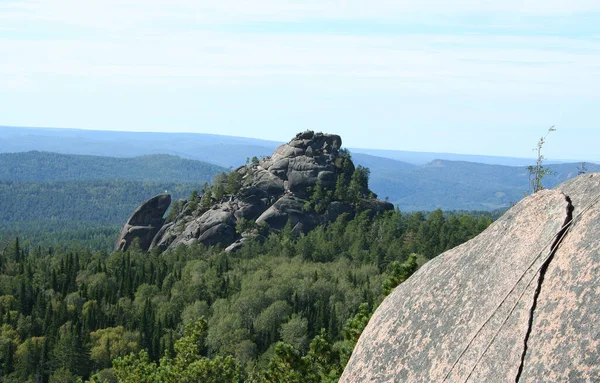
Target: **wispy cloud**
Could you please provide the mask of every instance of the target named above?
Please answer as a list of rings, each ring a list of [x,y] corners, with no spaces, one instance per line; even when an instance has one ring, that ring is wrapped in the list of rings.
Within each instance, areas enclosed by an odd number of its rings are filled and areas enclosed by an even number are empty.
[[[53,22],[68,25],[106,29],[137,28],[143,25],[150,26],[154,23],[180,23],[193,22],[205,25],[229,23],[262,22],[295,22],[310,19],[352,19],[357,20],[402,21],[437,17],[448,20],[458,16],[473,15],[491,15],[495,17],[516,19],[529,16],[565,16],[600,12],[600,3],[594,0],[507,0],[503,1],[489,0],[423,0],[419,1],[407,0],[378,0],[372,1],[356,0],[334,1],[312,0],[297,1],[263,0],[250,1],[228,0],[211,1],[201,0],[93,0],[86,1],[72,0],[36,0],[10,1],[3,0],[0,4],[0,20],[11,23],[12,21]]]
[[[110,106],[113,101],[107,94],[153,92],[159,102],[183,103],[183,97],[172,92],[168,101],[162,89],[191,89],[195,92],[238,92],[285,89],[292,94],[333,95],[322,101],[335,110],[357,94],[370,94],[374,105],[363,105],[367,113],[381,113],[377,102],[387,105],[391,97],[419,97],[423,105],[412,105],[413,110],[427,110],[435,101],[449,97],[463,97],[467,111],[470,102],[489,113],[495,105],[482,105],[483,100],[494,102],[547,105],[580,100],[583,106],[595,99],[600,82],[600,40],[597,30],[600,20],[600,2],[596,0],[484,0],[378,0],[303,1],[259,0],[251,1],[229,0],[210,1],[200,0],[0,0],[0,100],[14,100],[14,94],[37,95],[44,99],[57,93],[71,101],[84,94]],[[328,107],[319,105],[307,112],[318,114]],[[517,110],[514,118],[527,116],[526,111]],[[485,112],[471,114],[469,119],[482,118]],[[447,110],[445,120],[453,111],[442,104],[439,109]],[[540,119],[541,107],[529,119]],[[1,114],[17,113],[0,107]],[[228,108],[225,100],[218,108]]]
[[[178,0],[115,0],[92,1],[56,0],[0,1],[0,54],[7,59],[0,61],[0,76],[27,77],[43,81],[43,77],[52,75],[126,78],[130,81],[150,81],[167,77],[200,83],[205,79],[232,78],[279,78],[287,76],[360,78],[387,79],[389,88],[430,81],[457,85],[446,90],[452,91],[487,88],[493,91],[527,83],[529,92],[547,92],[549,87],[560,85],[564,92],[586,91],[590,76],[594,77],[600,64],[600,42],[592,37],[578,38],[539,35],[542,31],[528,31],[530,19],[523,23],[520,18],[561,16],[600,11],[600,3],[596,1],[524,0],[490,1],[458,0],[453,2],[430,0],[418,1],[287,1],[263,0],[257,1],[221,0],[217,2]],[[451,20],[466,15],[472,19],[471,28],[457,27]],[[496,25],[477,22],[476,14],[483,20],[496,20]],[[394,25],[390,20],[412,20]],[[351,19],[353,22],[335,23],[338,19]],[[361,88],[369,82],[359,81]],[[373,85],[378,87],[382,84],[374,80]]]
[[[237,77],[255,81],[256,77],[277,79],[285,76],[306,78],[330,76],[350,81],[355,78],[387,79],[387,88],[403,88],[409,84],[430,83],[441,83],[433,90],[439,92],[456,92],[511,91],[511,85],[520,87],[528,83],[527,92],[544,93],[559,85],[563,93],[592,92],[589,88],[590,75],[594,78],[600,65],[600,42],[541,37],[522,38],[511,36],[502,37],[435,35],[381,36],[353,36],[308,34],[294,35],[250,34],[238,35],[233,33],[194,31],[148,37],[126,36],[117,40],[20,40],[0,39],[0,56],[9,58],[0,63],[0,76],[25,76],[37,78],[43,83],[44,77],[54,74],[67,76],[99,78],[113,77],[130,82],[151,81],[155,78],[171,77],[175,81],[191,81],[197,83]],[[360,81],[357,86],[361,88],[368,87],[368,82]],[[433,91],[429,86],[421,86],[422,91]],[[374,81],[372,86],[381,87],[382,83]],[[324,85],[317,81],[314,86]]]

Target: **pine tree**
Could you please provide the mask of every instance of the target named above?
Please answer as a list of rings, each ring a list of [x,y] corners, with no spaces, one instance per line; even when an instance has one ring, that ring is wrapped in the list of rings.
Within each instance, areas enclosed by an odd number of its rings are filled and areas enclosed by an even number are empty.
[[[340,174],[337,178],[335,188],[334,195],[334,199],[340,201],[346,201],[348,197],[348,182],[346,177],[344,174]]]
[[[361,199],[367,196],[368,188],[368,183],[370,174],[370,170],[367,168],[359,165],[354,171],[352,175],[348,189],[349,201],[356,203]]]
[[[7,376],[13,372],[14,370],[14,351],[15,353],[13,342],[9,340],[10,341],[6,342],[5,349],[3,350],[4,356],[3,376]]]
[[[20,246],[19,239],[20,238],[16,237],[13,247],[13,258],[17,264],[18,262],[19,264],[21,257],[21,251]]]
[[[550,133],[556,130],[552,125],[544,137],[543,135],[538,142],[536,149],[537,153],[537,157],[536,164],[531,166],[526,167],[528,172],[529,172],[529,176],[531,188],[534,194],[544,189],[542,182],[545,176],[554,174],[556,173],[552,171],[547,167],[543,166],[543,162],[545,158],[542,154],[542,150],[547,138]]]
[[[332,304],[331,313],[330,311],[328,329],[328,334],[331,339],[336,339],[338,335],[337,316],[335,304]]]

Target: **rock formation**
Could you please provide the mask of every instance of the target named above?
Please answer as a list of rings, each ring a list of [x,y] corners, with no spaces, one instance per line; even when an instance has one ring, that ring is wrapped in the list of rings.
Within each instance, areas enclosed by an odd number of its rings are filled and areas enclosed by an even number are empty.
[[[340,136],[306,131],[296,135],[290,142],[277,148],[271,157],[256,159],[234,170],[232,174],[218,181],[216,185],[198,200],[187,202],[173,220],[165,223],[151,240],[149,247],[163,250],[183,244],[201,243],[205,245],[221,245],[232,251],[240,248],[249,238],[260,237],[259,231],[279,231],[289,222],[294,233],[307,232],[318,225],[333,221],[340,215],[346,213],[352,216],[358,211],[368,211],[374,214],[394,208],[392,204],[374,199],[374,195],[366,188],[355,190],[352,198],[335,197],[333,192],[339,179],[347,188],[355,168],[348,156],[341,148],[342,142]],[[319,207],[311,205],[315,200],[315,193],[318,188],[323,194],[318,199]],[[248,230],[243,230],[237,225],[241,222],[250,223]]]
[[[121,250],[122,251],[127,249],[134,239],[139,239],[140,247],[144,250],[148,249],[153,239],[162,227],[165,221],[163,216],[171,204],[171,196],[167,194],[160,194],[146,201],[135,210],[123,228],[119,237],[115,245],[115,251]]]
[[[377,309],[360,338],[340,382],[600,382],[600,230],[600,173],[578,176],[552,190],[544,190],[524,199],[476,238],[433,259],[393,291]]]

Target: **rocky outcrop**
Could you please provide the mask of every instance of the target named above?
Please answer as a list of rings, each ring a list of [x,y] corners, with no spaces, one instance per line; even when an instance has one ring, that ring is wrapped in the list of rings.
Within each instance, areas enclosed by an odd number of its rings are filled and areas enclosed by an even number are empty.
[[[138,239],[142,250],[148,250],[156,234],[160,231],[165,221],[163,217],[171,203],[171,196],[167,194],[160,194],[146,201],[135,210],[123,228],[119,237],[115,245],[115,251],[123,251],[127,249],[134,239]]]
[[[293,231],[298,233],[306,232],[316,227],[321,221],[320,217],[315,212],[304,210],[304,201],[300,198],[289,195],[285,195],[279,199],[255,220],[257,224],[266,223],[271,229],[280,230],[290,221]]]
[[[393,291],[378,308],[361,336],[340,382],[600,382],[600,230],[600,173],[578,176],[553,190],[544,190],[524,199],[476,238],[433,259]]]
[[[213,193],[202,196],[200,201],[189,201],[172,221],[165,223],[150,241],[149,248],[164,250],[178,246],[199,243],[210,246],[221,245],[229,251],[235,251],[251,238],[260,238],[258,230],[253,231],[252,226],[260,227],[261,231],[279,231],[289,222],[294,233],[304,233],[322,224],[333,221],[341,214],[353,215],[358,211],[369,211],[374,214],[393,209],[393,205],[387,202],[375,200],[367,188],[349,202],[333,199],[333,192],[340,175],[348,182],[355,168],[352,162],[341,149],[342,139],[337,135],[306,131],[296,135],[290,142],[277,148],[271,157],[260,159],[234,170],[232,175],[220,181],[227,193]],[[316,211],[308,202],[317,186],[328,195],[324,205]],[[239,228],[239,222],[251,223],[248,230]]]

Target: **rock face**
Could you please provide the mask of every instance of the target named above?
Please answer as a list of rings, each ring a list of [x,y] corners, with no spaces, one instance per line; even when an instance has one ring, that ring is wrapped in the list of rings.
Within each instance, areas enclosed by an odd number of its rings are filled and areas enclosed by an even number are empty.
[[[228,178],[229,185],[223,188],[229,192],[202,196],[201,200],[188,202],[174,220],[161,225],[149,243],[149,249],[157,248],[164,250],[184,244],[201,243],[205,245],[223,245],[229,251],[237,250],[252,237],[261,237],[255,228],[241,234],[238,222],[251,222],[250,226],[258,226],[265,230],[280,231],[289,221],[295,233],[305,233],[318,225],[333,221],[343,213],[353,215],[358,211],[369,211],[373,214],[393,209],[393,205],[387,202],[375,200],[367,188],[353,202],[336,200],[332,194],[339,176],[344,175],[349,179],[355,168],[351,161],[341,149],[342,141],[339,135],[326,134],[306,131],[296,135],[288,144],[282,145],[269,157],[254,161],[233,171],[233,177]],[[325,206],[307,208],[307,203],[317,186],[329,195]]]
[[[146,251],[150,246],[153,239],[162,227],[164,222],[163,216],[171,203],[171,196],[167,194],[161,194],[152,198],[145,202],[136,209],[122,229],[120,236],[115,245],[115,251],[122,250],[126,250],[134,239],[139,239],[141,248]]]
[[[390,294],[378,308],[360,338],[340,382],[600,382],[600,230],[600,173],[578,176],[552,190],[542,191],[524,199],[476,238],[439,256],[425,265]]]

